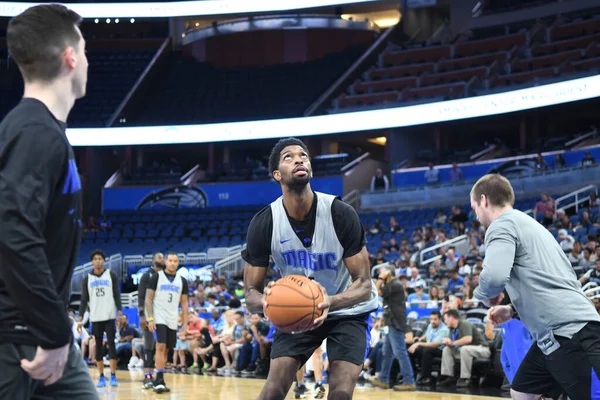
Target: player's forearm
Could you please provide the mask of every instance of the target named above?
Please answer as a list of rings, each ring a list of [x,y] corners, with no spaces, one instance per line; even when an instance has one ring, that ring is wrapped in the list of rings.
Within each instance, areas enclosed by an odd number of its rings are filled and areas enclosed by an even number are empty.
[[[334,311],[350,307],[369,299],[371,294],[372,285],[370,277],[361,277],[357,279],[349,286],[347,290],[339,294],[335,295],[329,297],[330,305],[329,311]]]
[[[153,302],[154,294],[153,290],[152,292],[149,291],[146,296],[145,305],[145,307],[146,313],[149,318],[153,318]]]

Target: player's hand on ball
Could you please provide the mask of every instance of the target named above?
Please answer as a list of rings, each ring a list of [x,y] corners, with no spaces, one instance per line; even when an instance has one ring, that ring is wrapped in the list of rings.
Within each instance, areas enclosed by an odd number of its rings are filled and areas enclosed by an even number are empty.
[[[323,298],[323,302],[319,303],[317,306],[318,309],[323,310],[323,313],[319,318],[315,319],[313,329],[315,329],[322,325],[327,317],[329,308],[330,306],[329,296],[328,296],[325,288],[319,283],[315,281],[318,285],[322,293]]]
[[[271,292],[271,287],[275,286],[275,281],[270,281],[264,289],[262,298],[261,302],[262,302],[263,310],[263,314],[264,314],[266,319],[269,320],[267,314],[266,310],[267,306],[267,297]]]
[[[44,385],[50,385],[56,382],[62,377],[64,369],[68,359],[70,344],[65,345],[65,346],[55,349],[48,350],[38,347],[35,354],[34,359],[30,361],[25,358],[21,360],[21,367],[28,375],[34,379],[44,381]]]
[[[148,329],[149,331],[154,333],[156,330],[156,325],[154,321],[150,321],[149,323],[148,321]]]
[[[487,313],[488,321],[495,325],[499,325],[508,321],[512,318],[513,313],[512,308],[509,304],[504,306],[495,306],[490,308]]]

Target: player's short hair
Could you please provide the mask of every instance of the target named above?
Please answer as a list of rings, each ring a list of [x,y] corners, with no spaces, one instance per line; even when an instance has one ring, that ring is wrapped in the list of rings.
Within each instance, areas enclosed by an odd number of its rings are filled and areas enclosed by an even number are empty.
[[[515,196],[514,191],[508,179],[498,174],[487,174],[479,179],[472,188],[471,193],[471,198],[480,204],[481,199],[481,195],[485,195],[492,206],[499,207],[507,206],[508,205],[513,206],[515,201]]]
[[[451,309],[449,310],[447,310],[445,314],[448,316],[452,317],[455,319],[460,320],[460,315],[458,311],[459,310]]]
[[[433,310],[430,312],[430,316],[435,316],[441,319],[441,312],[438,310]]]
[[[43,4],[31,7],[10,20],[7,30],[6,37],[9,52],[18,66],[25,82],[37,81],[50,82],[59,76],[62,65],[62,55],[65,48],[69,46],[76,48],[82,37],[77,29],[82,21],[81,16],[64,6],[57,4]]]
[[[98,249],[96,250],[94,250],[90,255],[90,261],[94,261],[93,260],[96,255],[100,255],[104,261],[105,259],[106,261],[106,254],[102,251]]]
[[[167,254],[165,258],[167,259],[170,256],[177,256],[175,257],[179,258],[177,253],[171,252],[167,253]]]
[[[296,145],[302,147],[307,154],[309,153],[307,147],[304,142],[299,139],[295,138],[286,138],[278,141],[278,142],[273,148],[270,154],[269,161],[269,172],[272,174],[274,171],[279,169],[281,153],[286,147]]]

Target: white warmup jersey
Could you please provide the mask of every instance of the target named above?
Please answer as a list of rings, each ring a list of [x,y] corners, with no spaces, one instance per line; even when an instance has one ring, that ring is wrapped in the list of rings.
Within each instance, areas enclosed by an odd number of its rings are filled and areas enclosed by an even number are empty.
[[[304,247],[290,223],[283,205],[283,197],[279,198],[271,204],[273,223],[273,234],[271,244],[271,253],[276,265],[280,269],[282,276],[293,275],[304,275],[308,277],[312,277],[324,287],[330,296],[344,292],[352,283],[352,278],[343,260],[344,249],[339,241],[333,223],[331,210],[333,201],[336,197],[331,195],[315,192],[317,196],[317,205],[315,227],[311,247]],[[331,312],[327,315],[356,315],[373,311],[378,308],[377,297],[377,291],[374,283],[371,283],[371,296],[367,301],[357,304],[352,307]]]
[[[110,273],[110,270],[105,269],[101,276],[97,276],[93,274],[88,274],[88,288],[89,298],[90,320],[92,323],[102,321],[112,320],[116,319],[117,309],[113,295],[113,284]]]
[[[154,318],[156,324],[166,325],[170,329],[177,330],[178,326],[178,321],[179,309],[183,286],[183,278],[180,272],[177,270],[175,277],[171,283],[164,271],[158,271],[158,281],[153,302]]]

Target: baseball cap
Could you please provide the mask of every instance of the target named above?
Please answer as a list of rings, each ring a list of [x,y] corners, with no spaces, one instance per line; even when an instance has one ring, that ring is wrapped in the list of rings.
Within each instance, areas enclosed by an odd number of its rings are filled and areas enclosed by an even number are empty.
[[[559,237],[560,236],[563,235],[567,236],[565,235],[568,235],[568,233],[566,229],[560,229],[558,232]]]

